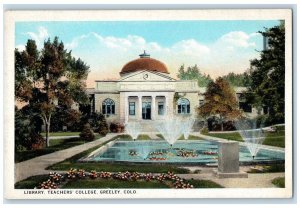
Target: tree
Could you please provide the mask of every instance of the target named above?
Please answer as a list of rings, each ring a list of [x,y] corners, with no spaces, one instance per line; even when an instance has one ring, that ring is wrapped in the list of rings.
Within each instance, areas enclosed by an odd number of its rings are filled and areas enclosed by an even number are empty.
[[[224,121],[229,120],[233,120],[238,118],[241,117],[241,113],[239,109],[238,108],[238,103],[235,96],[235,92],[233,90],[230,86],[228,82],[223,79],[224,78],[218,77],[215,82],[212,81],[208,84],[206,92],[204,94],[205,100],[204,104],[199,107],[198,109],[199,115],[205,118],[207,118],[213,116],[217,117],[221,124],[221,129],[223,132],[223,125]]]
[[[198,86],[202,87],[206,87],[208,83],[212,80],[209,75],[202,74],[200,71],[200,70],[197,65],[195,65],[191,67],[187,67],[186,71],[184,65],[182,65],[179,70],[177,76],[180,80],[197,80],[198,82]]]
[[[250,85],[250,78],[248,73],[246,72],[240,74],[236,74],[232,72],[231,72],[226,75],[222,76],[222,78],[228,82],[231,86],[244,87],[246,87]]]
[[[56,109],[62,106],[67,109],[71,109],[74,103],[86,103],[88,100],[85,90],[85,81],[89,72],[89,68],[82,60],[72,57],[71,52],[64,49],[64,44],[55,37],[52,43],[49,39],[44,42],[44,47],[39,51],[34,40],[28,40],[24,51],[20,52],[16,49],[15,52],[15,73],[16,71],[15,91],[16,99],[20,102],[25,102],[36,113],[42,118],[46,129],[46,143],[49,147],[49,135],[51,118]]]
[[[91,141],[95,139],[95,136],[93,130],[91,128],[90,124],[88,123],[86,124],[85,124],[83,129],[81,133],[80,134],[80,138],[85,141]]]
[[[41,135],[40,134],[39,124],[41,120],[38,115],[34,113],[31,109],[26,106],[19,110],[16,106],[15,109],[15,147],[16,151],[21,150],[25,148],[28,150],[34,149],[34,146],[38,145],[39,143],[42,147],[43,145],[43,140]]]
[[[248,99],[251,102],[256,106],[263,107],[261,106],[268,107],[269,121],[270,124],[280,123],[284,122],[285,115],[284,111],[284,107],[285,97],[284,95],[285,89],[285,32],[284,21],[279,26],[275,26],[269,29],[265,29],[265,32],[259,31],[267,41],[267,46],[264,50],[260,52],[260,59],[255,59],[250,61],[250,77],[251,81],[250,84],[249,91],[253,92]]]

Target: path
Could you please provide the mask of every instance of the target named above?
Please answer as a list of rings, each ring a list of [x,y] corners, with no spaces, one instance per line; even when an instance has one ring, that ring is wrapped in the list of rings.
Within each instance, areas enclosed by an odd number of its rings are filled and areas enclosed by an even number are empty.
[[[181,177],[185,179],[210,180],[215,182],[226,188],[275,188],[276,186],[272,184],[272,180],[275,178],[280,177],[284,177],[285,173],[284,172],[274,173],[264,173],[248,174],[248,178],[217,178],[214,173],[215,168],[201,167],[189,167],[187,168],[192,169],[200,171],[200,173],[196,174],[176,174]],[[251,167],[247,166],[241,166],[240,169],[241,171],[246,172]]]
[[[37,157],[34,158],[29,160],[18,163],[15,164],[15,182],[25,179],[31,176],[43,174],[48,174],[50,170],[45,170],[45,168],[56,163],[60,162],[77,154],[81,152],[89,149],[93,147],[101,144],[109,140],[118,134],[108,134],[107,136],[94,141],[66,149],[58,151],[45,155]]]

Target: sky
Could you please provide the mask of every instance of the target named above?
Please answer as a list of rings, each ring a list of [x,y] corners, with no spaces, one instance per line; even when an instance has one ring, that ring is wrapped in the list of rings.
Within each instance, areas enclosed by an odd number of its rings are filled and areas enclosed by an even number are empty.
[[[272,20],[261,20],[257,21],[241,20],[243,21],[236,20],[228,21],[205,20],[201,21],[93,21],[86,22],[82,21],[65,22],[59,21],[43,22],[17,22],[15,26],[15,47],[23,51],[28,39],[34,39],[39,49],[43,48],[43,42],[49,38],[52,40],[56,35],[63,42],[67,50],[71,50],[74,57],[82,59],[86,64],[90,66],[90,71],[87,81],[87,87],[94,87],[94,80],[108,80],[117,79],[120,77],[119,73],[124,65],[128,62],[139,57],[144,50],[151,55],[151,57],[159,60],[165,63],[172,77],[175,78],[179,68],[183,63],[185,67],[197,64],[201,72],[209,75],[214,78],[227,74],[230,72],[241,73],[249,69],[249,60],[259,57],[259,52],[263,47],[263,40],[261,35],[256,32],[278,25],[280,21]]]

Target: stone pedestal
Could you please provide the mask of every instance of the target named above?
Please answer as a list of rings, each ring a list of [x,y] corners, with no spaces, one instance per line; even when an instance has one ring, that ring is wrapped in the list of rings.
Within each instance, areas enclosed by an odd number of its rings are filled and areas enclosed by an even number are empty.
[[[247,173],[241,172],[239,170],[239,143],[237,142],[227,141],[229,142],[221,142],[219,143],[218,152],[218,170],[214,172],[216,172],[217,177],[222,178],[246,178],[248,177]]]

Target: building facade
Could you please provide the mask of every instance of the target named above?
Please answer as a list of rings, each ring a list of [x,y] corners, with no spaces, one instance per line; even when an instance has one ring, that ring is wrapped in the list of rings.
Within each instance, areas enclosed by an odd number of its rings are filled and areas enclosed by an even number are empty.
[[[120,73],[120,79],[116,81],[110,81],[96,80],[94,89],[87,89],[92,98],[91,103],[91,110],[95,112],[100,112],[105,115],[108,122],[126,123],[132,121],[139,121],[144,122],[162,120],[178,117],[189,117],[198,118],[196,109],[204,102],[204,98],[203,94],[206,89],[202,87],[199,87],[196,80],[177,80],[170,77],[166,65],[158,60],[152,58],[145,51],[139,58],[124,65]],[[248,111],[249,117],[254,116],[258,113],[251,106],[247,105],[241,100],[240,107]],[[246,88],[236,88],[237,97],[238,99]]]

